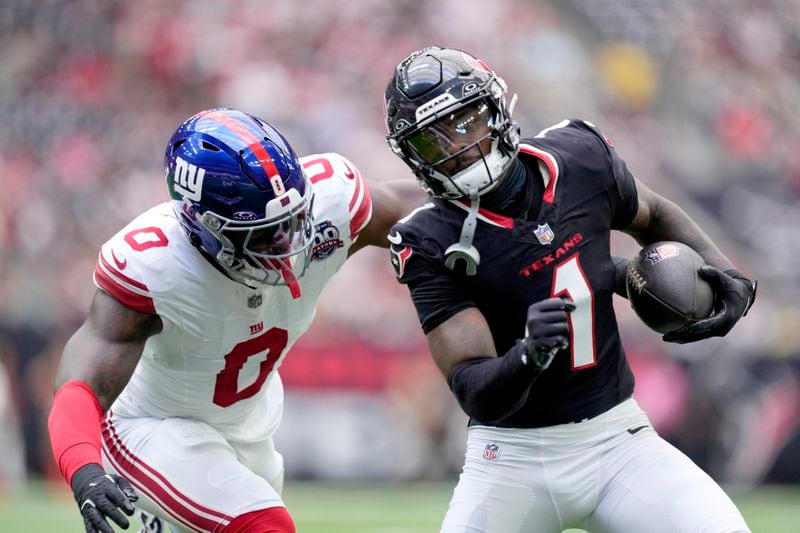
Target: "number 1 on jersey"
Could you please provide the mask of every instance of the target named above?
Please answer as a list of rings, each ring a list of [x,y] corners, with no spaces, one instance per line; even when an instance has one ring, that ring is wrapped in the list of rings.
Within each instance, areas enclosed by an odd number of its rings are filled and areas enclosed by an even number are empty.
[[[553,282],[551,296],[556,297],[568,296],[574,303],[577,308],[569,315],[570,327],[570,348],[572,369],[576,370],[596,365],[596,359],[594,328],[594,316],[593,293],[580,265],[578,253],[554,267]]]

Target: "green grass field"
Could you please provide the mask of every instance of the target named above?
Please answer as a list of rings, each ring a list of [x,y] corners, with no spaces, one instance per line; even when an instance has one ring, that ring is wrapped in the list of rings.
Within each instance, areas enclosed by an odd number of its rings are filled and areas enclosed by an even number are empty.
[[[285,492],[286,502],[295,519],[300,533],[409,533],[436,532],[449,500],[452,483],[394,485],[390,484],[304,483],[289,480]],[[81,533],[83,529],[76,509],[68,493],[54,493],[36,485],[24,491],[0,498],[0,533]],[[800,533],[800,489],[763,488],[754,492],[734,494],[734,498],[748,521],[754,533]]]

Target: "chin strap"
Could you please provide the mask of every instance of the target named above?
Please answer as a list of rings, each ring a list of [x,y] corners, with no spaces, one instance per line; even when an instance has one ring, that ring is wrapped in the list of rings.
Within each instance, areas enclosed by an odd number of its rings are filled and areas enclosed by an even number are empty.
[[[281,274],[283,279],[290,291],[290,293],[293,299],[298,299],[301,295],[301,291],[299,283],[296,276],[288,269],[284,267],[281,267]]]
[[[465,264],[466,275],[473,276],[477,273],[477,267],[480,263],[480,254],[473,244],[474,236],[477,224],[477,216],[479,208],[479,197],[477,191],[470,192],[470,210],[462,226],[459,242],[448,247],[445,253],[446,260],[445,264],[448,269],[455,270],[459,260],[463,260]]]

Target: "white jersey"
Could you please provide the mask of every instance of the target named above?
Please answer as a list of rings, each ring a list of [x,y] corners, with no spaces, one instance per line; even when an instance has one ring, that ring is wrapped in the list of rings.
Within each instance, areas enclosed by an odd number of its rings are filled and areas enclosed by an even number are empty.
[[[130,308],[141,312],[158,313],[163,323],[163,331],[147,340],[142,356],[132,378],[112,407],[115,416],[200,419],[233,440],[257,440],[274,431],[279,421],[283,395],[277,370],[293,343],[310,327],[321,291],[346,260],[348,250],[371,217],[371,200],[367,186],[357,169],[341,155],[330,153],[308,156],[300,160],[312,184],[314,194],[313,213],[316,235],[312,257],[306,274],[299,279],[301,295],[295,300],[286,286],[252,289],[223,275],[191,245],[169,203],[160,204],[140,215],[102,246],[94,277],[96,285]]]

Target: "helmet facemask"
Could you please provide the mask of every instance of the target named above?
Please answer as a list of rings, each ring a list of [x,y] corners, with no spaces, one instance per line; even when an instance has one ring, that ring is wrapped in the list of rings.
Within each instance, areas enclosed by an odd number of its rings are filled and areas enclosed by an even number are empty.
[[[221,244],[219,250],[212,254],[225,273],[235,281],[257,289],[265,285],[280,286],[289,286],[293,293],[300,290],[296,280],[305,273],[311,258],[311,252],[314,242],[314,228],[312,216],[313,195],[309,186],[304,197],[300,197],[294,189],[288,192],[291,197],[290,207],[277,215],[258,220],[233,220],[208,211],[197,217],[198,222]],[[269,203],[278,205],[289,196],[276,198]],[[267,213],[271,212],[272,205],[267,205]]]

